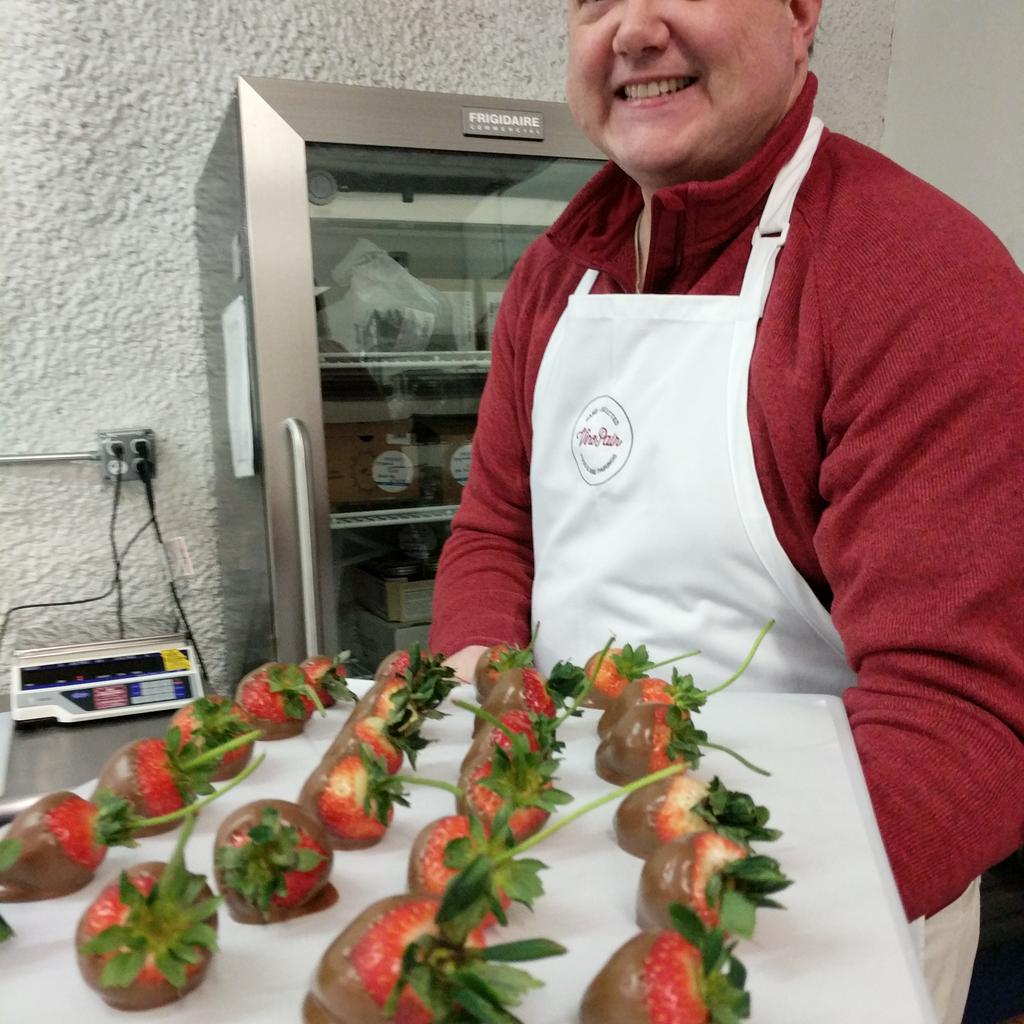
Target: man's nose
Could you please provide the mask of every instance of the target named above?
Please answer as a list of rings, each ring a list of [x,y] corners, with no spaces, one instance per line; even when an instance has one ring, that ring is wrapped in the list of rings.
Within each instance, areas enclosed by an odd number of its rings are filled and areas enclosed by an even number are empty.
[[[663,0],[620,0],[617,8],[619,19],[613,43],[615,53],[622,56],[635,57],[642,56],[645,52],[663,50],[667,44],[670,36],[670,30],[663,13]]]

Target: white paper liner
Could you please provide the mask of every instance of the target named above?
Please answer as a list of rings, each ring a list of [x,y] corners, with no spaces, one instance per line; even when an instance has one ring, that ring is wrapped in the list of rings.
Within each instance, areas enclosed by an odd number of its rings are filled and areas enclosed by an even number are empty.
[[[769,779],[755,775],[724,754],[709,752],[696,774],[707,780],[717,773],[730,788],[744,790],[772,810],[771,824],[784,830],[782,839],[759,849],[777,859],[795,884],[778,896],[788,909],[759,911],[756,935],[736,950],[747,967],[753,1021],[762,1024],[934,1024],[935,1019],[872,813],[841,703],[827,696],[724,693],[713,697],[698,721],[713,741],[730,746],[773,773]],[[329,910],[271,926],[238,925],[221,909],[218,951],[204,984],[179,1003],[144,1013],[148,1022],[196,1021],[271,1024],[301,1020],[301,1004],[317,961],[334,936],[372,900],[404,891],[408,848],[424,823],[453,812],[453,798],[440,790],[410,786],[411,808],[396,807],[395,821],[381,845],[366,851],[335,853],[332,879],[342,896]],[[637,930],[632,915],[641,862],[618,849],[613,837],[614,802],[576,822],[530,852],[550,866],[541,874],[546,891],[533,914],[515,904],[509,929],[489,932],[491,942],[530,937],[551,937],[570,948],[566,956],[524,965],[545,984],[513,1012],[528,1024],[574,1023],[584,990],[608,957]],[[72,939],[78,918],[102,887],[133,862],[168,859],[177,832],[143,839],[137,849],[113,848],[90,886],[65,898],[36,903],[0,904],[0,911],[18,934],[0,947],[0,1020],[89,1024],[125,1018],[84,984],[76,965]],[[265,796],[292,800],[347,716],[346,704],[311,722],[303,736],[257,746],[268,758],[253,776],[202,813],[186,854],[189,868],[212,876],[212,841],[219,822],[237,807]],[[568,751],[558,782],[579,804],[610,790],[593,772],[597,712],[590,711],[562,727]],[[437,741],[420,754],[418,769],[422,775],[454,782],[472,730],[468,714],[453,708],[454,714],[426,728]],[[88,797],[95,783],[77,789]]]

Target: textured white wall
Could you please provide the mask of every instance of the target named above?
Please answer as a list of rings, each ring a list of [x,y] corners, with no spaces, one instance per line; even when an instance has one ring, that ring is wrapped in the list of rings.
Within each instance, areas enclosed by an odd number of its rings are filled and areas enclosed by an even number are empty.
[[[1010,0],[898,0],[882,151],[948,194],[979,216],[1005,243],[1019,264],[1024,267],[1024,78],[1021,74],[1021,55],[1024,50],[1024,2]]]
[[[204,363],[193,229],[193,189],[238,74],[318,79],[346,83],[549,99],[562,99],[564,35],[560,0],[413,0],[102,0],[0,0],[0,113],[0,219],[4,241],[0,285],[0,453],[88,450],[98,428],[151,426],[158,437],[158,507],[165,535],[186,537],[197,571],[185,605],[220,687],[233,682],[220,677],[219,582],[215,557]],[[100,486],[95,466],[0,467],[0,612],[22,602],[63,600],[104,590],[111,574],[108,533],[111,491]],[[831,126],[875,145],[881,137],[894,0],[826,0],[825,22],[814,63],[822,81],[820,109]],[[156,546],[148,538],[138,544],[126,567],[127,618],[171,624],[170,607]],[[15,622],[23,631],[42,625],[102,638],[114,635],[113,605],[21,616]],[[140,484],[125,487],[118,531],[122,543],[145,518]],[[8,663],[10,638],[0,650],[0,665]]]

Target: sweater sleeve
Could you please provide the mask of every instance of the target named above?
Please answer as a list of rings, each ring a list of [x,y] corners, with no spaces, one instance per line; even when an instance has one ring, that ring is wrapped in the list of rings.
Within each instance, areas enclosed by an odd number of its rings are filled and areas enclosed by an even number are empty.
[[[921,210],[920,184],[907,181],[905,198],[896,186],[885,198],[886,209],[862,209],[860,224],[845,220],[848,259],[816,265],[832,387],[823,414],[825,449],[819,485],[826,503],[814,544],[833,594],[832,614],[859,682],[844,699],[881,831],[909,918],[932,914],[956,898],[974,877],[1024,843],[1024,589],[1019,581],[1024,548],[1024,277],[986,229],[938,195]],[[900,221],[913,209],[920,211],[911,224]]]
[[[522,270],[514,271],[498,313],[492,345],[492,363],[482,395],[473,442],[470,473],[440,561],[435,588],[430,648],[448,655],[470,644],[516,643],[524,646],[528,642],[533,563],[529,467],[530,437],[523,368],[526,339],[520,336],[522,320]]]

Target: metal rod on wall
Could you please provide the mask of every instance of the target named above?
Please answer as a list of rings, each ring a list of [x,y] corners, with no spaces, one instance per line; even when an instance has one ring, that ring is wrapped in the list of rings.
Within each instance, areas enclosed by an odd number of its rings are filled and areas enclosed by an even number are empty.
[[[94,451],[90,452],[25,454],[19,455],[0,455],[0,465],[61,462],[88,461],[100,461],[102,457],[101,452]]]

